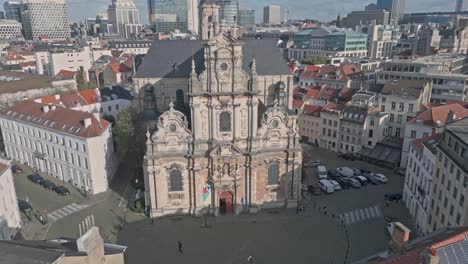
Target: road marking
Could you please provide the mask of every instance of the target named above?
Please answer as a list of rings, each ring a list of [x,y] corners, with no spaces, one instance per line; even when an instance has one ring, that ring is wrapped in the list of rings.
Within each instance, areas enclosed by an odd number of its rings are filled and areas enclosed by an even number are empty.
[[[360,222],[368,219],[372,219],[380,217],[382,214],[378,205],[374,205],[376,206],[371,206],[369,207],[356,209],[348,212],[342,213],[338,216],[343,219],[345,224],[349,225],[351,224]]]
[[[52,220],[53,221],[57,221],[67,216],[84,209],[90,206],[91,205],[78,205],[74,203],[73,203],[61,208],[56,210],[48,214],[47,213],[48,218]]]

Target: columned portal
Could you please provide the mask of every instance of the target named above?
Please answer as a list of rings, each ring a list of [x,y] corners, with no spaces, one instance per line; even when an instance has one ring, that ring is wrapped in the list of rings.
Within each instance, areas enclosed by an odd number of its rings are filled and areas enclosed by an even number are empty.
[[[233,195],[231,192],[227,191],[224,191],[219,194],[219,212],[221,215],[232,214],[234,213],[233,202]]]

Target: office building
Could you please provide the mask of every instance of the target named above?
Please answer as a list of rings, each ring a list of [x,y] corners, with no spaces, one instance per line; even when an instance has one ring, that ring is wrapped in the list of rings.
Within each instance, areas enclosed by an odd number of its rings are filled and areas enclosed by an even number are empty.
[[[365,34],[349,30],[339,30],[326,35],[324,45],[325,55],[335,57],[363,57],[367,56],[367,35]]]
[[[28,0],[27,5],[27,10],[23,12],[23,28],[26,39],[35,40],[46,39],[54,41],[65,40],[70,39],[70,30],[67,13],[66,0]]]
[[[468,4],[466,0],[456,0],[456,5],[455,12],[461,12],[466,11],[467,7],[467,3]]]
[[[39,103],[27,100],[18,103],[11,107],[0,112],[0,125],[5,146],[5,152],[7,157],[29,165],[62,181],[69,182],[81,190],[95,194],[105,192],[111,179],[114,165],[113,158],[114,149],[112,135],[110,131],[110,123],[99,117],[99,113],[89,113],[64,107],[59,105]]]
[[[281,24],[281,7],[276,5],[268,5],[270,6],[265,6],[263,12],[263,23],[266,24]]]
[[[238,12],[238,25],[241,26],[246,26],[255,25],[255,10],[251,9],[240,9]]]
[[[142,28],[142,24],[140,24],[139,13],[133,0],[112,0],[112,1],[107,10],[109,23],[112,24],[113,33],[116,33],[121,38],[127,39],[134,38],[141,32]]]
[[[21,30],[22,28],[20,23],[14,20],[0,20],[0,40],[5,39],[14,39],[23,38]]]
[[[5,19],[5,15],[4,11],[0,11],[0,20],[4,20]]]
[[[373,23],[375,20],[375,24],[380,25],[387,25],[389,22],[390,12],[385,10],[374,10],[370,11],[366,10],[367,11],[352,11],[352,12],[348,14],[346,21],[346,27],[353,29],[357,26],[362,25],[369,25]]]
[[[188,31],[192,32],[194,35],[198,34],[199,24],[199,17],[198,0],[187,0],[187,25]]]
[[[26,10],[27,8],[26,4],[21,1],[5,1],[3,7],[4,7],[5,15],[5,19],[11,20],[15,20],[21,23],[22,21],[22,12]]]
[[[149,16],[149,20],[151,25],[155,30],[156,32],[167,33],[176,30],[176,29],[184,32],[188,31],[188,17],[190,17],[192,21],[192,27],[196,26],[195,25],[194,20],[195,22],[193,6],[194,2],[192,1],[188,4],[187,0],[148,0]],[[190,5],[190,13],[188,8]]]
[[[21,219],[20,212],[18,206],[17,197],[14,184],[11,167],[10,166],[10,161],[2,159],[0,159],[0,201],[4,201],[1,207],[0,205],[0,240],[11,240],[15,237],[21,226]]]
[[[404,15],[405,1],[406,0],[377,0],[377,8],[380,10],[386,9],[384,10],[390,11],[390,21],[393,21],[393,23],[397,23],[401,21]]]
[[[231,27],[237,24],[238,20],[238,5],[239,7],[237,0],[219,0],[218,5],[219,3],[220,9],[220,19],[224,21],[228,27]]]

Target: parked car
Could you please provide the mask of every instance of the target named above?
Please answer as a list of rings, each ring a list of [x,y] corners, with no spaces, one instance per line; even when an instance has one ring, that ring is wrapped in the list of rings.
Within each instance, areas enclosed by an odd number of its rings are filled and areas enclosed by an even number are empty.
[[[380,180],[372,174],[368,173],[363,173],[362,176],[364,176],[369,182],[370,183],[373,185],[378,185],[380,184]]]
[[[360,175],[358,176],[353,177],[360,182],[359,183],[362,185],[360,186],[366,186],[368,184],[368,180],[364,177]]]
[[[321,195],[321,191],[319,187],[312,185],[308,185],[308,189],[310,193],[311,191],[311,193],[316,196]]]
[[[18,206],[20,211],[27,212],[32,211],[33,208],[32,207],[29,203],[23,200],[19,200],[18,198]]]
[[[339,179],[341,175],[340,174],[339,172],[333,169],[329,169],[331,170],[328,170],[328,175],[331,179],[335,180]]]
[[[367,169],[363,168],[358,168],[360,169],[362,173],[370,173],[372,172]]]
[[[34,183],[39,184],[46,179],[44,179],[44,178],[37,174],[31,174],[26,177],[30,180],[30,181]]]
[[[304,163],[304,167],[307,168],[314,168],[320,165],[321,163],[321,161],[319,160],[313,160],[315,161],[311,161]]]
[[[317,169],[317,173],[318,177],[320,180],[323,179],[327,179],[327,170],[325,166],[318,166]]]
[[[361,186],[360,182],[357,180],[353,178],[344,178],[343,181],[347,182],[352,186],[350,187],[356,188],[360,188]]]
[[[333,185],[330,181],[323,179],[318,181],[318,186],[319,184],[320,189],[326,193],[330,194],[334,192],[334,190],[335,190]]]
[[[354,155],[350,153],[342,153],[338,154],[338,157],[348,160],[353,161],[356,159]]]
[[[360,169],[356,168],[353,168],[353,167],[349,169],[353,170],[354,174],[354,176],[357,176],[362,175],[362,171]]]
[[[373,175],[376,177],[377,177],[378,180],[382,183],[387,183],[388,181],[387,177],[385,175],[378,173]]]
[[[336,180],[340,185],[342,188],[343,189],[348,189],[352,187],[350,183],[346,181],[342,180],[344,179],[339,179],[337,180]]]
[[[334,186],[334,190],[337,191],[342,190],[341,186],[340,185],[337,181],[333,180],[329,180],[330,183]]]
[[[16,165],[13,165],[11,168],[12,172],[15,174],[23,173],[23,169],[20,167]]]
[[[55,186],[55,188],[53,190],[58,194],[63,196],[71,194],[70,193],[70,192],[66,187],[62,186]]]
[[[335,169],[339,172],[341,176],[346,177],[353,177],[354,175],[354,171],[347,167],[338,167],[340,168]]]
[[[51,181],[46,179],[47,180],[42,180],[44,181],[40,182],[40,185],[46,189],[50,190],[54,190],[54,189],[56,186],[56,184]]]
[[[400,193],[387,193],[384,195],[384,199],[390,201],[396,201],[398,203],[402,198],[402,194]]]

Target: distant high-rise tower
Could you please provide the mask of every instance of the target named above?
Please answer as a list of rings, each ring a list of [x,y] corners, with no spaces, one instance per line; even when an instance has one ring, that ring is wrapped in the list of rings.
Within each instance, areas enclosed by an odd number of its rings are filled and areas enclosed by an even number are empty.
[[[238,19],[238,25],[242,26],[246,26],[255,25],[255,10],[251,9],[240,9],[238,13],[239,18]]]
[[[467,6],[466,5],[466,1],[464,0],[457,0],[456,3],[456,7],[455,11],[458,12],[460,12],[465,11]]]
[[[402,20],[403,16],[404,16],[405,0],[377,0],[377,8],[380,10],[384,9],[390,12],[390,20],[391,20],[395,23],[397,23]]]
[[[263,23],[268,24],[281,24],[281,10],[280,6],[274,5],[264,6],[263,21]]]
[[[134,38],[141,32],[142,26],[139,19],[139,12],[133,0],[112,0],[112,1],[107,10],[109,22],[112,24],[113,33],[118,33],[119,37],[127,39]]]
[[[22,12],[22,18],[23,28],[26,39],[39,40],[39,39],[58,40],[66,40],[70,38],[70,28],[67,14],[67,8],[65,0],[28,0],[26,6],[27,10]]]
[[[193,15],[198,13],[198,7],[197,0],[148,0],[149,18],[150,25],[154,28],[156,32],[168,32],[178,30],[185,32],[188,30],[194,31],[194,27],[198,29],[198,15]]]
[[[22,13],[26,8],[26,4],[21,1],[6,1],[3,6],[4,6],[5,15],[5,19],[11,20],[15,20],[21,23],[22,21]]]
[[[237,0],[218,0],[218,4],[220,8],[220,19],[224,20],[227,26],[231,27],[238,23],[238,4]]]

